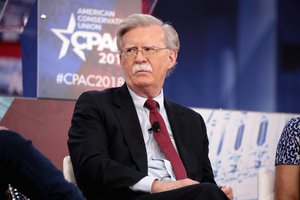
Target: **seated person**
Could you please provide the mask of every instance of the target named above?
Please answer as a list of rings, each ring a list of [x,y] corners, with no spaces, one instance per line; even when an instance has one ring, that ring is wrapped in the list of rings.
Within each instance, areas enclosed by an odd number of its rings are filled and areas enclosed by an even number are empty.
[[[300,117],[296,117],[289,120],[284,129],[281,135],[277,148],[275,162],[276,167],[275,168],[275,200],[300,200]]]
[[[205,123],[201,115],[191,109],[174,102],[164,96],[163,85],[165,79],[175,67],[179,48],[179,39],[176,30],[170,25],[150,15],[134,14],[124,19],[121,23],[117,32],[117,44],[120,54],[120,61],[126,82],[120,87],[97,91],[84,92],[78,99],[75,108],[69,133],[68,146],[78,187],[89,200],[102,198],[107,199],[138,200],[174,200],[233,199],[233,192],[231,186],[224,186],[220,189],[215,181],[208,153],[208,140]]]
[[[31,141],[25,139],[17,133],[9,130],[1,125],[0,128],[0,199],[8,199],[6,193],[9,185],[17,189],[20,193],[19,198],[14,199],[22,199],[45,200],[81,200],[85,199],[79,189],[74,185],[66,181],[61,171],[56,168],[51,162],[51,161],[34,148]]]

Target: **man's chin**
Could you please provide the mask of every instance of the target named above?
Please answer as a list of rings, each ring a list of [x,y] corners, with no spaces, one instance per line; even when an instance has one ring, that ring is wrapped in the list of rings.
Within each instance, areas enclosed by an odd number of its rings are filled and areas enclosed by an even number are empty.
[[[152,85],[153,83],[152,78],[151,80],[146,78],[140,78],[133,83],[140,88],[144,88],[142,87],[146,88]]]

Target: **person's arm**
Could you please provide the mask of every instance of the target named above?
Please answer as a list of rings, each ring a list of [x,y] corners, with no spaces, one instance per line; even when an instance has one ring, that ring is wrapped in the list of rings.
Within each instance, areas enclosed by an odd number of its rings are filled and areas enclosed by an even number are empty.
[[[300,198],[300,166],[298,165],[276,165],[275,172],[275,199],[278,200],[299,200]]]
[[[151,193],[155,193],[162,192],[179,188],[186,186],[193,185],[193,184],[197,184],[200,182],[196,181],[192,180],[193,179],[185,178],[187,179],[183,179],[175,181],[168,181],[166,182],[155,180],[152,185]]]
[[[155,180],[152,185],[152,187],[151,192],[153,193],[162,192],[170,190],[172,190],[186,186],[197,184],[199,184],[199,182],[188,178],[184,179],[183,179],[175,181],[164,182]],[[233,194],[233,190],[231,186],[225,185],[227,186],[223,186],[220,188],[225,194],[228,198],[229,200],[233,200],[234,196]]]
[[[11,131],[4,127],[0,126],[0,178],[1,182],[0,193],[0,199],[4,199],[4,190],[9,191],[13,190],[13,194],[20,197],[24,194],[32,199],[62,199],[81,200],[85,199],[82,195],[81,191],[73,184],[66,181],[61,171],[57,169],[51,161],[36,148],[33,145],[31,141],[25,138],[19,133]],[[14,191],[18,189],[18,196]]]
[[[129,166],[131,154],[122,141],[122,130],[119,125],[112,108],[105,98],[101,98],[98,93],[88,92],[82,94],[77,101],[72,119],[72,124],[69,130],[69,134],[68,145],[76,179],[80,188],[82,188],[86,193],[93,194],[101,190],[104,192],[120,188],[128,188],[147,175],[134,168],[134,164]],[[121,144],[122,148],[119,147]]]

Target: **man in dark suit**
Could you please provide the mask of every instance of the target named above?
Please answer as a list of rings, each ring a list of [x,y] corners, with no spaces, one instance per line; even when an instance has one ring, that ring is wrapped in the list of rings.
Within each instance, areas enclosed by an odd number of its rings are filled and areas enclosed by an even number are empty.
[[[220,189],[215,183],[208,154],[208,141],[205,124],[201,115],[190,109],[168,100],[164,97],[162,88],[165,78],[175,66],[179,47],[178,35],[172,26],[164,23],[150,15],[135,14],[126,18],[120,25],[117,35],[117,45],[120,52],[120,58],[125,77],[125,83],[122,87],[109,89],[102,91],[91,91],[83,93],[77,101],[69,133],[68,145],[76,179],[79,187],[87,199],[111,199],[118,198],[124,200],[157,200],[162,199],[166,200],[221,199],[234,199],[231,186],[224,186]],[[164,149],[157,137],[165,132],[173,152],[168,154]],[[148,105],[147,101],[154,102],[153,107]],[[154,122],[150,120],[154,116]]]

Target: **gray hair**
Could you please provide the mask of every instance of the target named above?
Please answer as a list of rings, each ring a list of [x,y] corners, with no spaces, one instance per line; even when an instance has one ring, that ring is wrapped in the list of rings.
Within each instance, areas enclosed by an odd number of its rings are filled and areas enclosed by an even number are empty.
[[[173,26],[168,23],[163,23],[160,19],[156,18],[151,15],[143,14],[132,14],[123,20],[120,24],[119,28],[117,32],[117,46],[120,51],[121,51],[122,43],[123,36],[129,31],[135,28],[140,27],[145,27],[153,25],[160,25],[165,33],[165,42],[167,47],[172,50],[176,50],[179,51],[180,44],[178,35],[176,31],[173,27]]]

